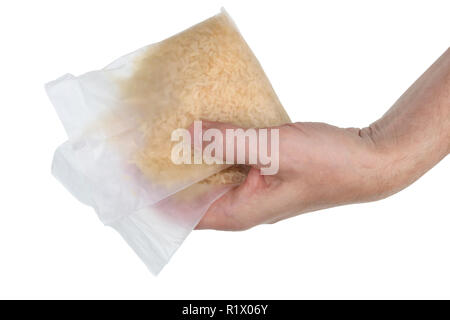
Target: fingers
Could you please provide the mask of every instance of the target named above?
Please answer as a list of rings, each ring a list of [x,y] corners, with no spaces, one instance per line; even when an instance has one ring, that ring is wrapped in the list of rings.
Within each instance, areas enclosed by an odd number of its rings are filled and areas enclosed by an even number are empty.
[[[246,179],[241,185],[229,191],[211,205],[195,229],[231,230],[235,231],[248,229],[267,220],[267,213],[272,211],[274,194],[271,192],[273,188],[279,185],[281,180],[277,175],[279,164],[279,130],[285,127],[279,127],[256,129],[243,129],[231,124],[207,121],[201,121],[192,123],[188,130],[191,136],[191,142],[194,148],[194,153],[199,150],[203,159],[208,156],[208,150],[211,151],[211,143],[214,147],[210,156],[227,164],[243,164],[252,166]]]
[[[265,181],[264,176],[260,175],[259,169],[251,168],[245,182],[239,186],[229,191],[211,205],[198,225],[195,229],[209,229],[235,231],[248,229],[259,223],[258,219],[258,215],[262,210],[260,207],[261,203],[261,199],[270,186]]]
[[[245,164],[257,168],[265,168],[278,165],[279,154],[279,137],[278,128],[252,128],[246,129],[240,128],[231,124],[207,121],[194,122],[189,129],[192,138],[191,142],[195,150],[203,152],[203,157],[215,159],[216,163],[237,164]]]

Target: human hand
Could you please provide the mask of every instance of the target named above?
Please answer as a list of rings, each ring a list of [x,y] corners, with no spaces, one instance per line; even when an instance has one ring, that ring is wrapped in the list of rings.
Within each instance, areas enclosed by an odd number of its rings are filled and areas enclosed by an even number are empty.
[[[279,172],[274,175],[260,175],[260,165],[252,165],[246,180],[242,184],[228,192],[211,206],[197,228],[209,228],[225,230],[242,230],[264,223],[272,223],[302,213],[344,204],[367,201],[382,197],[384,193],[382,173],[385,161],[381,155],[377,153],[376,147],[368,131],[351,128],[344,129],[321,123],[295,123],[276,127],[279,131]],[[223,132],[225,138],[225,129],[236,129],[237,127],[227,124],[203,121],[203,130],[215,128]]]
[[[421,176],[450,152],[450,50],[447,50],[405,93],[383,117],[365,129],[335,127],[324,123],[301,123],[287,124],[279,127],[279,172],[275,175],[260,175],[258,164],[252,166],[246,179],[242,184],[228,192],[212,204],[196,228],[201,229],[244,230],[263,223],[273,223],[303,213],[340,205],[381,199],[403,189]],[[216,128],[222,131],[224,138],[226,128],[237,128],[227,124],[203,121],[203,129]]]

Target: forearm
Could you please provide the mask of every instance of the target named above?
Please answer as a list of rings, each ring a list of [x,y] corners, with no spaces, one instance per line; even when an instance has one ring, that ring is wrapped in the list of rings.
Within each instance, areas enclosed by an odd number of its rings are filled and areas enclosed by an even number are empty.
[[[382,196],[394,193],[409,185],[430,169],[450,152],[450,48],[400,97],[400,98],[386,114],[367,129],[368,135],[376,147],[377,153],[382,159],[380,169]]]

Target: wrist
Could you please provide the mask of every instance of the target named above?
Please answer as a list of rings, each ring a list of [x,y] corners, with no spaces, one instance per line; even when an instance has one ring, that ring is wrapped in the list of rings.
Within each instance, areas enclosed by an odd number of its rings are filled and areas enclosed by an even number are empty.
[[[385,198],[402,190],[417,180],[450,152],[450,141],[445,134],[434,136],[427,136],[424,132],[420,135],[416,134],[409,134],[401,135],[395,134],[395,130],[387,130],[393,128],[383,128],[381,123],[376,122],[369,128],[370,134],[368,137],[372,146],[371,150],[374,166],[374,180],[371,191],[371,200],[377,200]]]

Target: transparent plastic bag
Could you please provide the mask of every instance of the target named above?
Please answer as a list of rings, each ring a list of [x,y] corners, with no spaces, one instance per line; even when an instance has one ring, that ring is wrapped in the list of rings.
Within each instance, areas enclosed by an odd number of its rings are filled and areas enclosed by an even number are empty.
[[[245,178],[245,170],[239,167],[228,168],[224,165],[176,165],[170,161],[171,140],[170,135],[174,129],[188,127],[195,119],[230,122],[243,127],[258,127],[279,125],[290,121],[261,67],[229,16],[223,12],[161,42],[150,45],[117,60],[103,69],[76,77],[69,74],[47,84],[46,90],[70,138],[56,150],[52,168],[53,173],[71,193],[81,201],[93,207],[104,224],[114,227],[137,253],[153,273],[158,273],[200,219],[212,202]]]

